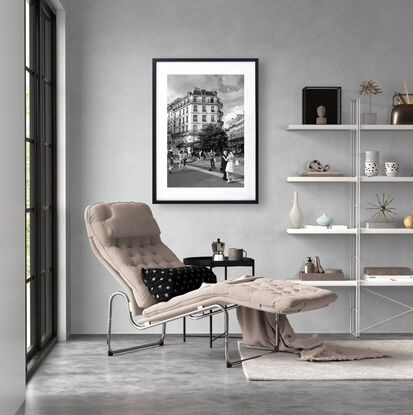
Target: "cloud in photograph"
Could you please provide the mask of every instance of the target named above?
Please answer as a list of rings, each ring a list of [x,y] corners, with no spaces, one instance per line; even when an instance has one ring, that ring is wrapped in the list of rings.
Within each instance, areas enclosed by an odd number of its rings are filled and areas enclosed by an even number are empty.
[[[219,98],[223,101],[224,123],[235,116],[235,115],[244,111],[244,75],[233,75],[168,75],[167,83],[168,87],[167,95],[168,103],[180,97],[184,97],[188,91],[193,91],[194,87],[207,90],[217,91]]]

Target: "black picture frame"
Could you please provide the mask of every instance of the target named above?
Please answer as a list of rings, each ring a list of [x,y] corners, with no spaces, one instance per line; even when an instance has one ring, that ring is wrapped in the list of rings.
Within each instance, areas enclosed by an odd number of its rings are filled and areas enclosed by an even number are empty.
[[[153,135],[152,142],[152,203],[157,204],[254,204],[259,204],[259,171],[258,167],[259,159],[259,148],[258,144],[259,130],[259,112],[258,110],[259,100],[258,79],[259,81],[258,68],[259,58],[152,58],[152,107],[153,111],[152,124]],[[184,63],[198,62],[211,63],[215,62],[220,63],[229,63],[227,64],[242,62],[251,63],[254,67],[254,75],[253,83],[255,98],[253,101],[254,109],[254,125],[253,129],[254,133],[253,141],[255,148],[255,154],[253,160],[255,165],[253,169],[254,173],[254,178],[252,182],[254,185],[254,193],[252,197],[245,200],[239,199],[209,199],[201,200],[188,198],[184,200],[159,198],[158,193],[158,171],[157,167],[158,159],[158,116],[158,87],[157,83],[158,69],[158,65],[162,63]],[[206,192],[209,189],[205,188]]]
[[[302,124],[316,124],[317,112],[317,107],[321,105],[325,106],[326,112],[327,124],[341,124],[342,92],[342,88],[333,86],[331,87],[324,86],[320,87],[304,87],[302,91]]]

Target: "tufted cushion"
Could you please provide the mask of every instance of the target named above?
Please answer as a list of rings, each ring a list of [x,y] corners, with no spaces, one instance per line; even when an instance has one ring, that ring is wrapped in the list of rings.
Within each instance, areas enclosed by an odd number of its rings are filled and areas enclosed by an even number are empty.
[[[139,237],[160,235],[160,230],[157,223],[153,217],[149,207],[143,204],[142,208],[137,209],[136,204],[128,203],[118,203],[114,209],[112,205],[112,216],[105,221],[105,225],[109,237],[114,238],[132,238]]]
[[[142,278],[150,293],[156,302],[168,301],[174,297],[178,296],[197,289],[201,286],[203,282],[210,283],[216,283],[217,279],[213,271],[206,267],[202,266],[185,266],[187,267],[165,268],[154,268],[142,269]]]
[[[179,267],[184,265],[166,245],[161,241],[159,228],[147,204],[134,202],[121,202],[117,203],[97,203],[87,207],[85,213],[85,219],[87,231],[92,248],[99,259],[123,286],[131,299],[134,316],[140,314],[141,310],[155,303],[141,277],[141,268],[160,268]]]
[[[155,321],[176,316],[195,309],[199,306],[206,306],[214,304],[228,305],[235,304],[272,313],[288,314],[318,309],[326,306],[338,298],[335,293],[324,289],[285,281],[259,277],[250,277],[248,281],[238,280],[231,280],[214,284],[208,284],[196,290],[174,298],[167,302],[158,303],[144,310],[144,318],[138,322],[143,323],[147,321]]]

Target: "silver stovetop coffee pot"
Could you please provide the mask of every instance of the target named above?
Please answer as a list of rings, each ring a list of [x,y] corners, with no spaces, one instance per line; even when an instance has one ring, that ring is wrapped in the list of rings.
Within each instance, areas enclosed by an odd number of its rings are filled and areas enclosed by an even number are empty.
[[[213,242],[212,243],[212,247],[213,255],[212,257],[213,261],[223,261],[224,259],[224,255],[225,243],[223,242],[218,238],[217,241]]]

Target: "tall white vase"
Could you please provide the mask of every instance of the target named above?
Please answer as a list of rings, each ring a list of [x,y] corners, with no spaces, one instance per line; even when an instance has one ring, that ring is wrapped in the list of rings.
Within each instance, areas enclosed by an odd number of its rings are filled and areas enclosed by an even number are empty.
[[[302,226],[303,218],[303,214],[299,206],[298,197],[298,192],[294,192],[294,203],[292,208],[289,214],[289,220],[292,228],[297,229],[301,227]]]

